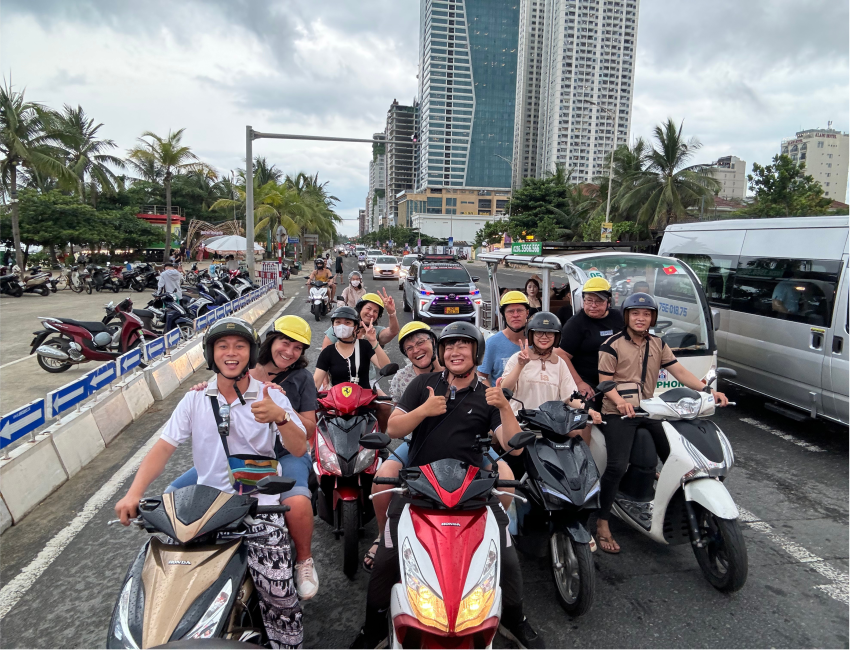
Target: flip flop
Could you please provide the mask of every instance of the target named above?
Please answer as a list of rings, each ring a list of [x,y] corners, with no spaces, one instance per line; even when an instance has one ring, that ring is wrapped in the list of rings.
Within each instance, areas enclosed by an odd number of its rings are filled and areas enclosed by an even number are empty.
[[[619,554],[621,549],[611,550],[605,547],[605,543],[606,544],[612,545],[616,543],[613,537],[601,535],[597,533],[596,537],[598,540],[598,545],[600,549],[604,552],[611,554]]]
[[[369,550],[362,561],[362,565],[364,569],[367,573],[371,573],[373,568],[376,555],[380,542],[380,535],[373,543]]]

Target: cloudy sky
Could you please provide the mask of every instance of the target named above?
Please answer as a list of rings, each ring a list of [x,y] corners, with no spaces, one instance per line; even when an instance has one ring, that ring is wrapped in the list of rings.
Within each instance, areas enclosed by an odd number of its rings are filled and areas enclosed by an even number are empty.
[[[409,104],[415,96],[419,2],[409,0],[5,0],[0,25],[0,66],[16,87],[26,87],[27,98],[61,109],[62,104],[80,105],[104,126],[101,132],[126,150],[145,129],[164,134],[170,129],[186,128],[185,141],[201,158],[225,173],[244,164],[245,124],[261,131],[365,137],[383,129],[387,108],[394,98]],[[803,128],[825,127],[830,119],[839,130],[848,131],[848,3],[834,0],[643,0],[640,10],[632,135],[649,135],[653,126],[668,116],[685,121],[685,132],[702,140],[704,161],[730,154],[765,164],[778,150],[780,140]],[[341,200],[339,213],[352,220],[366,200],[369,145],[255,141],[255,153],[266,156],[286,172],[318,172]],[[356,234],[356,221],[345,221],[343,233]]]

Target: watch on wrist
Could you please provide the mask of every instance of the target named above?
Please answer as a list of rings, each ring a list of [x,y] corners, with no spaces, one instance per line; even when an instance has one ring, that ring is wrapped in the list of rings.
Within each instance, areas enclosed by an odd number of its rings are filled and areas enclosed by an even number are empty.
[[[291,418],[290,414],[286,411],[284,411],[284,415],[282,420],[274,422],[278,426],[282,426],[290,422],[292,418]]]

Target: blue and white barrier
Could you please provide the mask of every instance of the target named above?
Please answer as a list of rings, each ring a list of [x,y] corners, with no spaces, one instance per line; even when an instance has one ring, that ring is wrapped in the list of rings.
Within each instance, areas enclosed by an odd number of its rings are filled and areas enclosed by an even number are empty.
[[[145,354],[148,361],[150,361],[165,353],[165,341],[164,337],[160,337],[145,344]]]
[[[133,369],[139,366],[141,362],[141,348],[136,348],[118,358],[117,360],[119,376],[123,376]]]
[[[49,416],[53,417],[62,412],[80,403],[88,397],[89,393],[89,380],[88,376],[84,376],[55,390],[47,393],[47,407],[49,410]]]
[[[33,401],[28,404],[5,415],[0,421],[0,449],[5,447],[41,426],[45,423],[45,399],[41,398]]]
[[[180,343],[181,333],[179,328],[175,328],[164,335],[165,342],[165,346],[170,349],[176,346]]]
[[[92,372],[88,373],[84,376],[88,381],[88,394],[91,395],[114,380],[119,376],[117,370],[116,363],[113,361],[102,365]]]

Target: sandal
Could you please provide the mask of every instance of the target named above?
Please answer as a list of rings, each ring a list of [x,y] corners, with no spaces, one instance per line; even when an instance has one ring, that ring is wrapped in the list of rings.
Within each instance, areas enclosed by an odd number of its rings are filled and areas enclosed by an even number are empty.
[[[373,568],[376,555],[381,540],[380,535],[373,543],[366,555],[364,557],[362,564],[364,569],[367,573],[371,573]]]
[[[611,536],[606,536],[602,535],[597,532],[596,538],[598,539],[599,547],[605,552],[611,554],[616,554],[620,553],[620,549],[618,546],[616,549],[612,548],[606,548],[606,544],[611,547],[617,543]]]

